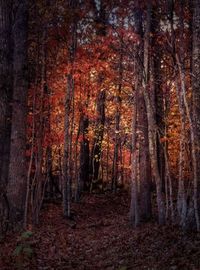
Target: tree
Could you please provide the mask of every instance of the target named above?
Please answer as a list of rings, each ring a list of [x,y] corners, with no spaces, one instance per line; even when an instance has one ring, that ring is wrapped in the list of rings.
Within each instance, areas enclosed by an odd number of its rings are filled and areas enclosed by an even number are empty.
[[[151,216],[151,178],[150,159],[149,152],[148,131],[147,118],[147,114],[143,92],[142,86],[143,74],[143,65],[144,45],[141,41],[140,45],[135,45],[135,53],[134,57],[135,61],[134,67],[135,71],[135,81],[134,98],[132,122],[132,178],[131,207],[130,211],[131,223],[136,226],[142,221],[148,220]],[[143,32],[142,9],[138,7],[135,12],[135,33],[143,39]]]
[[[77,40],[77,20],[75,11],[77,6],[77,1],[69,1],[69,7],[72,12],[72,21],[70,27],[70,32],[71,36],[68,50],[69,52],[68,56],[69,60],[69,65],[70,67],[66,79],[67,87],[66,85],[65,108],[64,133],[64,145],[63,168],[63,211],[65,217],[70,217],[71,213],[70,205],[71,199],[71,170],[70,168],[72,164],[71,159],[71,154],[72,138],[71,134],[73,126],[72,126],[70,131],[70,118],[72,111],[75,87],[75,82],[73,77],[74,75],[74,67],[73,67],[75,59]]]
[[[112,180],[112,189],[115,193],[116,192],[119,175],[119,157],[120,159],[119,153],[121,141],[120,138],[120,131],[121,111],[122,100],[121,96],[122,92],[123,74],[123,49],[121,44],[119,59],[119,73],[118,84],[116,92],[116,103],[115,122],[115,141],[114,152]]]
[[[150,40],[150,36],[152,9],[152,4],[150,1],[147,5],[147,11],[146,24],[144,38],[144,58],[143,81],[143,93],[147,112],[148,128],[149,149],[150,157],[151,162],[152,174],[155,178],[156,186],[156,192],[157,200],[158,214],[159,224],[165,224],[165,208],[163,196],[162,191],[162,181],[159,169],[158,159],[157,152],[157,131],[158,133],[156,122],[154,111],[154,104],[152,104],[152,99],[150,96],[149,89],[151,89],[149,78],[150,73],[149,69],[149,65],[150,57],[149,59]]]
[[[12,26],[11,14],[12,6],[12,1],[1,0],[0,3],[0,60],[0,195],[0,222],[1,220],[0,229],[0,235],[7,227],[7,223],[9,208],[8,201],[7,203],[6,187],[8,179],[8,168],[9,164],[10,144],[11,120],[11,109],[12,85],[12,40],[11,36]]]
[[[82,137],[80,145],[80,164],[79,181],[77,189],[78,189],[78,198],[80,198],[80,194],[83,190],[85,191],[89,190],[89,146],[88,133],[89,121],[88,116],[84,113],[82,113],[80,119],[80,133]]]
[[[7,184],[8,176],[8,170],[10,147],[10,141],[11,119],[11,113],[12,83],[12,38],[12,20],[11,16],[12,12],[12,1],[0,0],[0,15],[1,19],[0,26],[0,186],[1,193],[4,190],[1,190],[2,186]]]
[[[99,89],[98,92],[96,103],[97,109],[97,119],[96,123],[95,132],[91,155],[91,159],[90,163],[91,169],[90,168],[92,178],[91,181],[91,191],[93,188],[93,183],[96,183],[99,179],[99,172],[101,156],[102,148],[102,143],[104,134],[105,116],[105,109],[106,91],[104,83],[106,78],[105,79],[106,73],[102,70],[100,70],[97,76],[97,81]],[[106,7],[106,5],[104,1],[100,1],[100,8],[99,13],[95,2],[94,0],[95,12],[96,16],[97,15],[96,19],[96,23],[97,29],[96,31],[97,37],[102,38],[106,37],[107,31]],[[101,59],[103,57],[100,57],[100,61]]]
[[[200,190],[200,184],[199,177],[198,177],[200,173],[200,163],[198,162],[200,158],[200,106],[199,108],[200,100],[200,83],[199,79],[200,73],[200,1],[198,0],[194,0],[193,3],[193,38],[192,59],[193,59],[192,66],[192,84],[193,106],[193,116],[194,138],[195,149],[193,150],[196,157],[196,164],[194,169],[196,170],[196,177],[194,177],[194,202],[195,214],[197,229],[200,230],[199,217],[199,208],[200,204],[199,200]]]
[[[10,209],[10,218],[12,223],[17,222],[21,222],[23,218],[25,202],[26,186],[27,172],[26,153],[26,119],[27,107],[28,79],[27,52],[28,46],[27,42],[28,20],[28,0],[17,0],[13,2],[13,11],[15,20],[13,24],[13,41],[14,45],[13,58],[13,86],[12,109],[12,123],[11,138],[10,153],[9,176],[7,190]]]

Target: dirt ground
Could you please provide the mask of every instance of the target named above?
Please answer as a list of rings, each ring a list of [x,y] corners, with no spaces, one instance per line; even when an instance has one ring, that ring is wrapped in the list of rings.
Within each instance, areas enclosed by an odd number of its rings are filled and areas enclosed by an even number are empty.
[[[74,216],[72,220],[67,220],[62,217],[62,204],[46,204],[41,212],[40,225],[31,229],[31,233],[26,235],[10,233],[0,244],[0,270],[7,270],[21,269],[46,270],[78,269],[82,270],[111,270],[146,269],[150,270],[159,269],[169,269],[174,270],[178,269],[195,270],[200,269],[200,235],[195,233],[184,233],[176,227],[172,228],[167,226],[161,227],[155,224],[153,221],[143,225],[140,228],[134,229],[129,226],[128,218],[129,198],[125,192],[117,195],[88,195],[84,197],[81,203],[73,204],[72,209]]]

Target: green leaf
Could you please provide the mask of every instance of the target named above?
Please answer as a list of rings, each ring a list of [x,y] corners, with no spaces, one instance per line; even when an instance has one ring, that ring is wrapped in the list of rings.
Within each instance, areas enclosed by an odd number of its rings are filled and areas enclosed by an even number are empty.
[[[23,245],[18,245],[15,249],[13,253],[13,255],[17,257],[18,256],[22,253],[23,247]]]
[[[26,231],[22,233],[21,238],[25,239],[29,238],[33,236],[33,232],[29,231]]]

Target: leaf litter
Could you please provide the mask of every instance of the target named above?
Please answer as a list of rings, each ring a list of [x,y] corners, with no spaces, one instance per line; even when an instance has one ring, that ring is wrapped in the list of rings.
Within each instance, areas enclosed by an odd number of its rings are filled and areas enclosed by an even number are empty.
[[[72,203],[73,220],[64,219],[62,213],[62,205],[53,203],[44,205],[40,217],[40,224],[27,233],[30,235],[30,250],[33,250],[33,255],[27,258],[23,256],[18,260],[13,256],[13,252],[18,244],[21,234],[13,233],[9,233],[0,244],[0,270],[7,270],[21,269],[32,270],[70,270],[74,269],[87,270],[127,270],[131,269],[162,270],[168,269],[175,270],[179,269],[192,270],[196,270],[200,269],[200,235],[192,232],[188,233],[184,233],[177,227],[159,226],[153,221],[142,225],[138,228],[134,229],[129,226],[128,213],[130,199],[126,192],[115,195],[111,194],[99,194],[85,195],[81,203]]]

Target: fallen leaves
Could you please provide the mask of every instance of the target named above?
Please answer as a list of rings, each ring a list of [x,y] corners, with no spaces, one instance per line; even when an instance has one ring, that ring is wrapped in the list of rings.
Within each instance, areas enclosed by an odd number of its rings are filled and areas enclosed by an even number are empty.
[[[146,269],[150,270],[169,269],[173,270],[180,269],[195,270],[200,269],[200,238],[198,234],[188,234],[184,233],[177,228],[161,227],[152,222],[141,226],[140,228],[132,229],[128,223],[128,215],[129,199],[126,193],[114,195],[113,194],[101,195],[86,195],[81,203],[77,204],[73,204],[73,211],[76,213],[75,218],[76,227],[72,227],[70,221],[63,218],[61,206],[52,204],[46,205],[41,214],[41,221],[39,226],[33,229],[33,235],[32,237],[34,253],[34,260],[30,261],[29,266],[25,265],[20,269],[41,270],[60,270],[64,269],[95,270],[115,270]],[[18,235],[11,233],[1,245],[0,270],[12,270],[17,269],[13,255],[13,251],[16,247]]]

